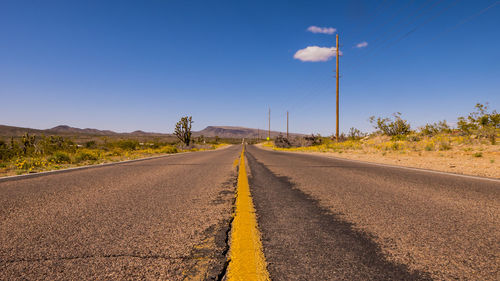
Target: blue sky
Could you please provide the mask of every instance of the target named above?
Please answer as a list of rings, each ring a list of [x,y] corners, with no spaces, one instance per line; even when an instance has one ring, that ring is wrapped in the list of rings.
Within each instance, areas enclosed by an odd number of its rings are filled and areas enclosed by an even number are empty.
[[[286,110],[290,110],[290,130],[296,132],[330,134],[335,131],[335,56],[326,61],[309,62],[295,58],[298,51],[316,45],[318,49],[307,49],[306,59],[326,59],[335,43],[335,34],[339,34],[342,54],[340,59],[341,131],[347,131],[351,126],[370,131],[369,115],[388,116],[394,112],[401,112],[414,127],[444,119],[454,123],[457,117],[471,111],[476,102],[489,102],[492,108],[500,109],[500,5],[493,6],[497,1],[432,0],[340,1],[48,1],[0,0],[0,124],[40,128],[48,128],[62,124],[85,128],[111,129],[120,132],[138,130],[172,133],[176,121],[183,115],[193,115],[194,129],[199,130],[209,125],[225,125],[267,128],[267,110],[271,107],[272,129],[284,131],[286,127]],[[366,41],[367,46],[358,49],[355,45]]]

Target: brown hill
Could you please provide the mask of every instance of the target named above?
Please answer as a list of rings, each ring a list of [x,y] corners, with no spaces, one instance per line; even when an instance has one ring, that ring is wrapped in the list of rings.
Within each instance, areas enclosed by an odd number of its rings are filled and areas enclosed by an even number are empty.
[[[53,128],[43,130],[28,128],[3,125],[0,125],[0,137],[18,137],[27,133],[41,135],[83,136],[106,136],[129,137],[155,137],[153,136],[163,137],[172,136],[172,134],[164,134],[160,133],[146,132],[139,130],[129,133],[119,133],[109,130],[103,130],[88,128],[83,129],[72,127],[65,125],[60,125]],[[200,131],[194,131],[193,136],[195,137],[203,135],[206,137],[213,137],[217,136],[221,138],[256,138],[260,135],[263,140],[268,135],[268,131],[251,128],[228,126],[209,126]],[[275,137],[281,134],[285,135],[286,133],[274,131],[271,131],[271,137]],[[290,136],[305,136],[302,134],[298,134],[294,133]]]
[[[5,137],[9,137],[13,136],[16,137],[24,135],[26,133],[41,135],[41,134],[48,135],[54,135],[73,136],[77,135],[94,136],[120,136],[124,137],[131,136],[171,136],[171,134],[154,133],[146,132],[138,130],[130,133],[118,133],[113,131],[107,130],[101,130],[89,128],[84,129],[72,127],[65,125],[60,125],[53,128],[43,130],[37,129],[28,128],[11,126],[4,125],[0,125],[0,136]]]
[[[193,136],[198,136],[203,135],[206,137],[213,137],[217,136],[221,138],[256,138],[260,135],[261,138],[264,138],[268,136],[268,131],[266,130],[250,128],[229,126],[209,126],[204,129],[200,131],[193,132]],[[273,138],[281,134],[286,135],[286,133],[274,131],[271,131],[271,137]],[[290,136],[303,136],[303,134],[298,134],[294,133]]]
[[[68,126],[66,125],[60,125],[53,128],[45,130],[44,131],[48,133],[61,134],[73,134],[94,135],[100,135],[104,136],[109,135],[114,135],[118,134],[118,133],[108,130],[101,130],[89,128],[82,129]]]

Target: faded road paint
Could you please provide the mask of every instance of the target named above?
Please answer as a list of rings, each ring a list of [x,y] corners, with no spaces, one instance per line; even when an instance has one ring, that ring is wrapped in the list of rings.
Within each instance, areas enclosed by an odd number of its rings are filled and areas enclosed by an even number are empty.
[[[266,263],[264,255],[259,231],[257,227],[257,223],[254,206],[252,200],[245,166],[244,147],[243,147],[240,158],[235,215],[232,225],[230,253],[230,258],[227,275],[228,280],[270,280],[269,274],[266,268]]]

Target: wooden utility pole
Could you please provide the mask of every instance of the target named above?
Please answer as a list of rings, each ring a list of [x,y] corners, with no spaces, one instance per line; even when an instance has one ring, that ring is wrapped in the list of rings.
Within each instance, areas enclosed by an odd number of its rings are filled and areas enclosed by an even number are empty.
[[[271,134],[270,125],[271,125],[270,120],[271,109],[269,107],[268,120],[268,140],[272,139],[271,138]]]
[[[287,133],[286,136],[288,140],[289,138],[289,113],[287,110]]]
[[[337,143],[339,140],[339,36],[337,33],[336,38],[336,137]]]
[[[260,140],[260,129],[258,127],[258,140]]]

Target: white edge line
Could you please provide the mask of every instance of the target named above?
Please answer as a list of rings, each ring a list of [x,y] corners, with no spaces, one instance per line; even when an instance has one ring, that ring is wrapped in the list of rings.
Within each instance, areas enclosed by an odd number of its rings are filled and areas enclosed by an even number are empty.
[[[194,151],[184,152],[174,153],[156,156],[121,161],[104,163],[74,167],[62,169],[46,171],[28,174],[0,177],[0,182],[12,181],[19,180],[26,178],[33,178],[53,174],[69,172],[76,170],[81,170],[109,166],[122,164],[142,161],[155,159],[184,154],[191,153]],[[215,150],[195,151],[196,152],[210,152],[217,151],[220,149],[213,149]],[[233,145],[230,145],[222,147],[225,148]]]
[[[393,168],[397,168],[415,171],[426,172],[430,173],[446,175],[481,180],[491,181],[500,183],[500,179],[470,175],[459,174],[450,172],[441,171],[433,170],[422,168],[402,166],[382,163],[372,162],[360,160],[350,159],[338,157],[326,154],[315,154],[306,152],[294,151],[284,151],[271,149],[267,149],[260,146],[255,146],[261,149],[275,152],[279,152],[299,154],[316,156],[321,157],[353,162],[367,164],[375,166],[380,166]]]

